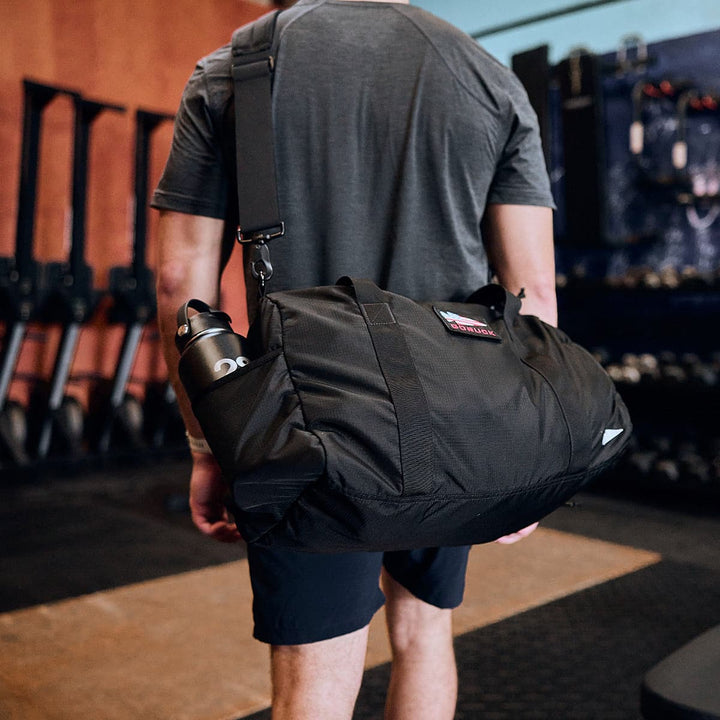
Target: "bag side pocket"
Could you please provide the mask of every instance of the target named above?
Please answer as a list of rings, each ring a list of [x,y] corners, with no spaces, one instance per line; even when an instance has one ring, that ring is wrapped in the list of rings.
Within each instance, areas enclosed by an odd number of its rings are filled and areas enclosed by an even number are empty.
[[[248,542],[252,542],[279,522],[306,487],[323,475],[325,468],[325,452],[317,437],[306,429],[300,402],[290,377],[282,351],[276,350],[238,370],[231,377],[221,379],[195,401],[193,408],[225,477],[232,487],[235,518],[241,533]]]

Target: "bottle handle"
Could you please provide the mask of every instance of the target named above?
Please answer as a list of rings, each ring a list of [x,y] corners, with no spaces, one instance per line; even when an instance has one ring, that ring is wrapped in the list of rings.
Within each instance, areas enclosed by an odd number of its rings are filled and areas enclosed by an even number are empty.
[[[208,314],[230,325],[232,320],[229,315],[219,310],[211,308],[208,304],[201,300],[194,298],[184,303],[178,310],[176,318],[177,320],[177,331],[175,337],[175,343],[180,353],[188,342],[195,334],[193,327],[193,319],[199,315]],[[196,310],[198,314],[192,317],[188,314],[190,309]]]
[[[177,312],[177,324],[178,328],[184,325],[189,325],[190,320],[188,312],[191,307],[198,312],[216,312],[205,302],[196,298],[194,298],[189,300],[180,307]]]

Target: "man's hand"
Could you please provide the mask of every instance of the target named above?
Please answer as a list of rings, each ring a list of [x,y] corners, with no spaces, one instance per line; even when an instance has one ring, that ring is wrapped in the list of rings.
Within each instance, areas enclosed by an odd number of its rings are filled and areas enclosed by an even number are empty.
[[[515,543],[531,534],[538,526],[537,522],[529,526],[509,535],[503,536],[494,541],[495,542],[501,544],[511,544]]]
[[[229,516],[225,503],[228,490],[227,485],[221,476],[220,468],[212,455],[201,453],[192,453],[193,463],[190,485],[190,506],[193,522],[202,533],[222,542],[235,542],[241,539],[240,534]]]

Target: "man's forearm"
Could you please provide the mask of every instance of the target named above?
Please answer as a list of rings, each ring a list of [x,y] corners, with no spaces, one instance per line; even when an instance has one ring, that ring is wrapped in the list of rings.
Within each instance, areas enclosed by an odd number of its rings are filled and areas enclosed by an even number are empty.
[[[179,290],[175,292],[158,293],[158,323],[160,331],[163,354],[167,365],[168,377],[176,393],[179,408],[188,432],[192,437],[202,437],[203,434],[192,411],[191,405],[179,378],[178,370],[179,354],[174,341],[176,330],[176,316],[178,308],[192,297],[196,297],[189,288],[185,290]],[[217,298],[206,297],[202,299],[209,304],[216,304]]]
[[[177,395],[178,405],[189,434],[195,437],[202,437],[202,431],[192,411],[191,405],[179,379],[178,370],[179,354],[175,345],[177,309],[191,298],[198,298],[213,306],[218,305],[220,262],[220,247],[223,223],[216,219],[163,212],[158,227],[157,294],[157,314],[163,351],[167,366],[169,379]]]
[[[522,302],[521,313],[527,315],[534,315],[550,325],[557,326],[558,318],[557,301],[557,297],[554,283],[546,283],[535,282],[528,283],[520,288],[525,293]]]
[[[521,313],[535,315],[548,324],[557,325],[557,304],[555,288],[555,272],[552,223],[552,210],[546,207],[493,204],[487,207],[483,227],[487,252],[499,282],[512,293],[517,294],[525,290]]]

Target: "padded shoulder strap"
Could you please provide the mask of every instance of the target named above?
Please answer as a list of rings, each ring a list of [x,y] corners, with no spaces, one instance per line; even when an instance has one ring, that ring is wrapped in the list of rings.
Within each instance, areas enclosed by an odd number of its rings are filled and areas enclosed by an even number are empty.
[[[238,240],[250,241],[255,236],[268,237],[281,234],[282,223],[279,212],[274,147],[271,92],[274,67],[273,43],[279,11],[274,11],[235,31],[232,40],[232,70],[234,89],[237,182],[239,222]]]

